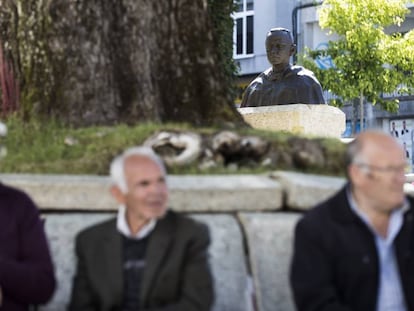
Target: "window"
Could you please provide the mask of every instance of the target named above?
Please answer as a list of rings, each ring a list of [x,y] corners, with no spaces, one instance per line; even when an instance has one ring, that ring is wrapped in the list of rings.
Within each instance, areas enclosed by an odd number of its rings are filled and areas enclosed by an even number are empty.
[[[254,51],[253,41],[254,37],[253,31],[254,27],[254,0],[235,0],[236,10],[234,14],[233,12],[234,26],[233,40],[234,44],[233,53],[234,58],[240,58],[253,55]]]

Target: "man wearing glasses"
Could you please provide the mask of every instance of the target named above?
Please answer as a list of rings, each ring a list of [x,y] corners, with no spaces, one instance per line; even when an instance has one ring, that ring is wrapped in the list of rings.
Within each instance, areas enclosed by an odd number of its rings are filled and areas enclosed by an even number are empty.
[[[289,61],[291,56],[295,53],[296,47],[293,42],[290,31],[284,28],[274,28],[269,31],[266,40],[266,47],[267,57],[272,66],[261,74],[249,85],[244,94],[241,107],[250,107],[291,104],[325,104],[321,86],[312,72],[300,66],[292,66]]]
[[[297,310],[345,310],[360,311],[375,310],[379,311],[388,310],[405,311],[414,310],[414,248],[413,199],[405,196],[403,189],[407,160],[402,146],[391,135],[378,131],[365,131],[347,146],[347,163],[346,170],[348,181],[347,185],[331,198],[312,209],[298,222],[295,232],[294,253],[292,261],[290,279]]]

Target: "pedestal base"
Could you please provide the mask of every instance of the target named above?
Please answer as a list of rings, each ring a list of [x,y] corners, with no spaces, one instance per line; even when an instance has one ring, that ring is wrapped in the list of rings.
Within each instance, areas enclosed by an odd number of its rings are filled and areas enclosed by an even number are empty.
[[[335,137],[340,138],[345,129],[345,122],[346,118],[344,112],[334,106],[322,105],[292,104],[288,105],[268,106],[239,108],[238,110],[242,115],[245,121],[254,128],[266,130],[283,131],[288,131],[297,134],[302,134],[327,137]]]

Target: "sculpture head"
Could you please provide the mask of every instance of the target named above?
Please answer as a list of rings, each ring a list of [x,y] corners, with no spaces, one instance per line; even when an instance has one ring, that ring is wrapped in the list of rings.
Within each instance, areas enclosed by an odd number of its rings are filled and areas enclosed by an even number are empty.
[[[284,28],[272,28],[268,33],[266,39],[266,47],[267,57],[272,66],[281,70],[285,68],[289,63],[290,58],[296,50],[296,46],[293,42],[292,36],[289,30]]]

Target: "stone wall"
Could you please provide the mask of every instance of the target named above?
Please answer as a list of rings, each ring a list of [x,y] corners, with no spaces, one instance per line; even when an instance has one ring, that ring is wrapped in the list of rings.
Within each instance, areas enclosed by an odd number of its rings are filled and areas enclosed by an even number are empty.
[[[212,239],[210,251],[212,268],[215,280],[216,301],[214,311],[251,311],[251,296],[255,296],[258,311],[289,311],[294,309],[289,288],[288,273],[292,243],[292,231],[302,212],[322,200],[330,196],[344,184],[345,179],[287,172],[274,172],[266,175],[209,176],[171,176],[168,181],[171,192],[171,208],[180,212],[185,213],[209,226]],[[58,287],[51,301],[46,305],[39,308],[43,311],[60,311],[65,309],[68,302],[75,265],[74,244],[74,237],[81,229],[115,215],[117,205],[108,193],[109,181],[108,177],[85,176],[6,175],[0,175],[2,182],[25,190],[39,206],[46,221],[46,231],[52,251],[58,283]]]

